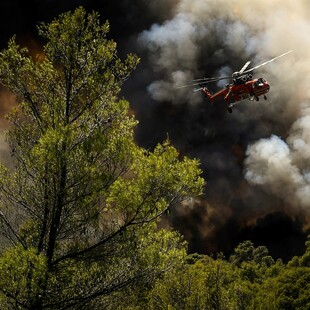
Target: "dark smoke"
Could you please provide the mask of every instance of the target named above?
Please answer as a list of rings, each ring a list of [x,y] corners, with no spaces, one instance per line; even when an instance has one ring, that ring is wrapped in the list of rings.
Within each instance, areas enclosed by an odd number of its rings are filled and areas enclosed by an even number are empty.
[[[181,231],[189,242],[190,252],[211,253],[221,251],[228,255],[240,241],[251,239],[258,245],[267,245],[274,256],[288,259],[302,250],[309,225],[310,195],[309,133],[310,122],[309,93],[310,43],[309,37],[310,25],[308,19],[310,8],[308,0],[269,1],[263,0],[244,5],[242,0],[173,0],[71,1],[67,0],[15,1],[0,3],[0,8],[4,17],[0,24],[4,30],[1,42],[1,48],[14,33],[24,44],[37,39],[35,25],[42,21],[49,22],[60,13],[82,5],[88,10],[99,11],[102,20],[109,19],[111,26],[111,37],[117,41],[120,55],[135,51],[142,59],[138,68],[127,82],[123,94],[129,100],[139,122],[136,134],[137,143],[147,148],[151,148],[168,137],[183,155],[199,158],[207,183],[204,197],[178,207],[163,221]],[[228,115],[222,102],[212,107],[199,92],[193,92],[191,88],[176,88],[181,85],[191,83],[192,79],[207,76],[228,75],[242,67],[247,60],[251,60],[253,66],[292,49],[293,53],[255,72],[255,76],[264,76],[271,83],[271,91],[267,102],[241,102],[235,109],[232,115]],[[210,86],[215,90],[224,84]],[[289,246],[292,252],[287,252]]]
[[[282,224],[289,218],[295,230],[289,230],[293,238],[299,238],[303,244],[309,223],[310,198],[309,157],[308,118],[309,108],[309,60],[308,52],[310,45],[307,34],[310,27],[307,17],[310,11],[309,2],[281,1],[259,1],[245,7],[240,1],[196,1],[182,0],[175,6],[173,18],[153,25],[139,35],[139,44],[147,51],[148,65],[153,69],[152,82],[144,84],[153,102],[151,107],[156,112],[146,116],[145,126],[156,128],[156,132],[169,132],[170,138],[186,155],[200,158],[207,182],[206,198],[189,207],[174,210],[171,220],[172,224],[185,234],[190,243],[190,250],[203,252],[222,251],[229,253],[239,241],[250,238],[269,246],[274,256],[287,259],[296,249],[288,254],[284,247],[278,246],[279,240],[263,234],[264,220],[271,214],[281,214],[269,229],[274,228],[274,234],[283,235],[283,241],[288,240]],[[229,74],[241,68],[247,60],[252,60],[253,66],[294,48],[292,56],[277,61],[255,73],[266,77],[272,86],[268,102],[239,104],[232,115],[228,115],[221,103],[215,108],[210,107],[200,94],[178,86],[191,83],[192,78]],[[142,134],[142,140],[148,146],[149,136]],[[214,85],[214,89],[224,85]]]

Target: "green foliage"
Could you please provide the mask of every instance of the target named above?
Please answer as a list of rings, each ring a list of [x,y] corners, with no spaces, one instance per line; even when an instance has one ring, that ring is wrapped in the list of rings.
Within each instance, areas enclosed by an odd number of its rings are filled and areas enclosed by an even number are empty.
[[[129,103],[118,96],[122,85],[140,60],[134,55],[128,55],[123,61],[118,57],[115,42],[107,38],[109,23],[101,24],[97,13],[87,14],[82,7],[64,14],[49,24],[41,24],[37,29],[45,41],[44,55],[34,58],[12,38],[4,51],[0,55],[0,81],[18,97],[20,104],[8,117],[12,124],[6,136],[12,153],[13,169],[0,166],[1,231],[10,246],[21,255],[22,261],[18,262],[30,276],[30,285],[17,278],[18,292],[13,287],[11,292],[4,289],[9,281],[9,274],[2,279],[2,301],[27,309],[65,309],[106,308],[115,303],[112,298],[125,291],[133,297],[133,291],[151,286],[158,277],[184,259],[185,244],[179,235],[170,231],[156,229],[156,220],[172,206],[202,193],[203,181],[197,161],[185,157],[181,159],[176,149],[167,142],[158,145],[153,152],[143,150],[134,143],[134,128],[138,122],[128,113]],[[3,254],[3,266],[13,260],[14,252],[9,250]],[[25,255],[30,253],[35,272],[30,268]],[[40,289],[36,288],[41,280]]]
[[[198,260],[194,263],[184,265],[177,268],[170,274],[166,274],[162,280],[158,280],[150,294],[149,299],[149,305],[151,309],[229,309],[229,287],[235,278],[233,268],[226,262],[219,260],[216,261],[207,257],[204,259]]]
[[[149,152],[141,149],[137,149],[135,155],[136,160],[134,160],[131,170],[132,175],[127,178],[118,179],[113,185],[108,200],[109,206],[126,213],[126,217],[123,221],[131,221],[132,223],[147,222],[151,221],[159,216],[166,211],[168,207],[194,196],[201,194],[201,190],[204,182],[202,178],[197,176],[202,172],[198,167],[198,162],[185,158],[181,161],[178,160],[178,153],[175,148],[170,145],[167,141],[165,144],[157,146],[153,152]]]
[[[264,274],[267,268],[273,266],[274,262],[273,258],[269,254],[268,249],[264,246],[258,246],[256,249],[251,241],[247,240],[239,244],[235,249],[233,254],[231,255],[230,260],[231,263],[239,267],[240,267],[241,273],[243,278],[253,282],[262,280],[262,274]]]
[[[47,277],[47,269],[46,258],[43,254],[38,254],[34,248],[25,249],[19,245],[18,246],[11,248],[4,252],[0,258],[0,301],[1,309],[18,309],[27,308],[35,302],[38,296],[42,296],[44,292],[44,288]]]
[[[235,248],[234,252],[235,253],[231,256],[230,261],[237,266],[240,266],[242,262],[246,262],[254,260],[253,259],[254,253],[254,247],[252,242],[248,240],[241,243]]]
[[[175,232],[162,229],[154,233],[148,232],[137,245],[136,250],[131,253],[131,259],[138,260],[139,263],[131,264],[128,269],[128,272],[132,272],[132,268],[140,268],[138,269],[148,268],[149,272],[147,277],[138,277],[134,286],[129,287],[122,291],[117,291],[105,298],[105,303],[103,304],[106,309],[117,309],[121,310],[128,309],[144,309],[146,302],[147,304],[148,293],[152,288],[156,280],[160,278],[176,266],[182,266],[183,263],[186,256],[186,247],[184,242],[180,241],[180,236]]]
[[[234,310],[246,309],[258,310],[309,309],[310,305],[309,274],[310,270],[306,267],[289,267],[284,265],[281,260],[274,262],[270,257],[268,251],[265,246],[254,247],[252,242],[248,241],[242,243],[237,246],[229,262],[221,258],[213,259],[207,256],[192,254],[188,256],[184,265],[178,266],[157,280],[149,295],[149,300],[137,309],[225,309]],[[237,259],[241,257],[242,261]]]
[[[267,278],[261,286],[255,300],[256,309],[310,309],[310,272],[309,268],[301,267],[291,267],[287,268],[283,268],[278,276],[271,278]]]
[[[275,291],[276,301],[279,309],[310,309],[310,272],[309,268],[296,268],[294,269],[288,269],[283,272],[277,279],[276,287]]]
[[[306,249],[304,254],[300,257],[299,261],[299,265],[303,267],[310,267],[310,235],[308,235],[307,241],[305,243]]]

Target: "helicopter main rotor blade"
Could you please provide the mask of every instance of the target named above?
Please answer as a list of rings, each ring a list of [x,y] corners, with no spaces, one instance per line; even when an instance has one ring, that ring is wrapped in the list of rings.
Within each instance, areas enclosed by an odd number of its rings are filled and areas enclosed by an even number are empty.
[[[244,66],[243,66],[239,72],[239,74],[242,74],[249,65],[251,62],[252,61],[247,61]]]
[[[233,77],[229,76],[225,76],[227,77],[220,77],[204,78],[192,80],[195,82],[199,82],[199,81],[203,83],[204,82],[211,83],[209,82],[214,82],[225,79],[230,79]]]
[[[201,82],[185,85],[179,86],[176,88],[182,88],[194,86],[199,86],[210,83],[219,81],[220,80],[227,79],[231,79],[231,77],[217,77],[219,78],[215,78],[197,79],[192,81],[199,81]]]
[[[200,86],[214,81],[210,81],[208,82],[204,82],[189,84],[176,87],[179,88],[183,88],[196,86]]]
[[[204,78],[196,79],[192,80],[195,82],[198,81],[196,82],[201,81],[211,81],[220,79],[223,77],[212,77],[210,78]]]
[[[287,52],[282,54],[272,59],[265,62],[250,69],[243,72],[242,75],[244,75],[250,72],[251,72],[256,69],[269,63],[286,55],[292,52],[293,51],[289,51]]]

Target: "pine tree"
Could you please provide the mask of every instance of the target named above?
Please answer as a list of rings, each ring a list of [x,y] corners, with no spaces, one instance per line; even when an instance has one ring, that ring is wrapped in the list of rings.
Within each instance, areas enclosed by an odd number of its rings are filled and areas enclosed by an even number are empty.
[[[40,24],[39,33],[45,41],[43,57],[32,58],[26,48],[21,48],[13,37],[0,56],[0,77],[3,84],[16,95],[20,104],[8,117],[12,124],[7,134],[7,138],[13,161],[11,169],[2,165],[0,173],[1,229],[5,242],[5,249],[0,258],[0,268],[2,275],[0,282],[0,301],[2,308],[25,309],[79,309],[107,307],[114,294],[137,283],[148,283],[184,257],[185,247],[177,233],[156,229],[156,220],[172,206],[201,193],[203,185],[197,161],[186,158],[180,160],[178,152],[167,142],[157,146],[153,152],[142,149],[134,143],[134,128],[138,122],[128,113],[129,105],[127,101],[119,98],[121,86],[138,63],[138,58],[130,53],[124,61],[118,57],[115,42],[107,37],[109,29],[108,23],[101,24],[98,13],[87,14],[82,7],[74,11],[63,14],[49,24]]]

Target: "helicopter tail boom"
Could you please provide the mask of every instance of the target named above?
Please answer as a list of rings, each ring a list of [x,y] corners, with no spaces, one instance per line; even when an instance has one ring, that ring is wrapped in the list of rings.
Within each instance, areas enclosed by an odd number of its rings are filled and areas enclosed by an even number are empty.
[[[214,99],[213,92],[208,89],[207,87],[203,86],[201,89],[201,90],[204,94],[204,95],[210,99],[211,103],[215,102],[214,101]]]

